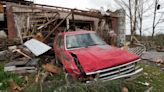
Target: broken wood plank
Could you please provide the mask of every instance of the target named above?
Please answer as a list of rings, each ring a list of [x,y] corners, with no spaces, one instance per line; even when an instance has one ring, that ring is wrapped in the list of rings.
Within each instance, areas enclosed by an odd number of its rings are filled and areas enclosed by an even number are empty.
[[[21,67],[11,66],[8,66],[4,67],[4,69],[5,73],[7,71],[13,71],[26,70],[36,70],[36,67]]]
[[[22,50],[19,49],[14,49],[13,52],[17,52],[30,59],[33,59],[31,57],[20,51]]]
[[[53,20],[49,21],[46,23],[42,25],[37,28],[38,30],[43,28],[51,23],[55,21],[59,18],[59,14],[57,13],[55,16],[55,18]]]
[[[24,66],[28,63],[29,59],[25,59],[27,60],[15,61],[13,61],[6,64],[5,66]]]
[[[51,31],[49,33],[44,39],[43,41],[45,41],[57,28],[65,21],[63,20],[67,20],[66,19],[70,14],[71,16],[71,12],[62,20],[61,20],[59,24],[55,26],[55,28]]]

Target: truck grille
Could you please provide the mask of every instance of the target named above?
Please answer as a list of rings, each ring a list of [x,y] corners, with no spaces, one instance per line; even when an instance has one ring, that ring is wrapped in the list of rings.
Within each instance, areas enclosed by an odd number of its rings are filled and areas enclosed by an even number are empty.
[[[86,75],[98,75],[98,78],[101,80],[110,80],[111,78],[111,80],[118,76],[124,75],[134,72],[136,69],[136,65],[139,60],[135,60],[135,61],[128,63],[117,66],[104,69],[103,69],[93,72],[86,73]]]

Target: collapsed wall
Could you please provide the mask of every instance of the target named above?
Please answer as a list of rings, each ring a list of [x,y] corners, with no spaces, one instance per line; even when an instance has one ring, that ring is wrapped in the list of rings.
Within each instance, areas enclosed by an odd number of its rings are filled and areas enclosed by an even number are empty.
[[[22,43],[26,40],[32,38],[35,34],[39,32],[43,32],[45,36],[57,26],[63,19],[63,21],[56,30],[57,31],[68,31],[74,24],[77,28],[96,31],[99,35],[103,37],[106,42],[110,44],[110,38],[108,33],[112,30],[114,30],[117,35],[117,45],[123,44],[125,40],[125,15],[123,10],[118,10],[115,12],[109,12],[110,15],[103,15],[98,11],[87,11],[76,9],[72,9],[68,8],[51,6],[43,5],[31,4],[33,5],[22,5],[7,3],[6,6],[8,31],[8,37],[11,38],[18,37]],[[67,14],[71,13],[69,16]]]

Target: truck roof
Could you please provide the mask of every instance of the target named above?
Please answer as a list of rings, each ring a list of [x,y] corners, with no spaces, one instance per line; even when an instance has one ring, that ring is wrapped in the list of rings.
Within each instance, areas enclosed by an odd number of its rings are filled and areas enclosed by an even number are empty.
[[[92,33],[96,33],[93,31],[88,30],[90,31],[86,30],[83,30],[81,29],[79,30],[66,32],[63,32],[64,35],[71,34],[79,34]]]

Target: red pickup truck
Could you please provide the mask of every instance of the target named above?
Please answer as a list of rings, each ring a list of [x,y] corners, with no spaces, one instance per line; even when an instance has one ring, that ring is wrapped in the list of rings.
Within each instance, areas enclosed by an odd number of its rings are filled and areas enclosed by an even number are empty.
[[[113,47],[104,42],[94,31],[90,31],[80,30],[81,31],[65,32],[59,33],[56,37],[54,43],[54,49],[56,60],[56,61],[60,62],[68,73],[72,75],[73,78],[77,79],[81,79],[85,78],[89,81],[91,81],[98,78],[101,80],[111,80],[125,77],[129,77],[133,75],[137,74],[143,70],[142,68],[138,68],[137,65],[138,61],[140,60],[138,56],[132,53],[125,50],[123,50],[119,48]]]

